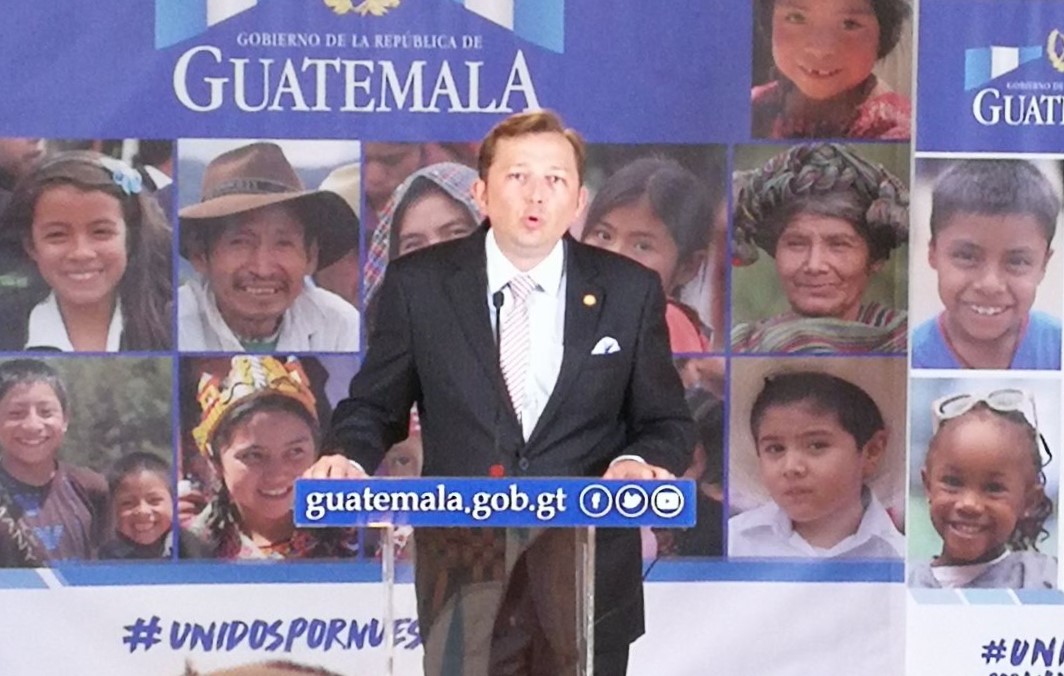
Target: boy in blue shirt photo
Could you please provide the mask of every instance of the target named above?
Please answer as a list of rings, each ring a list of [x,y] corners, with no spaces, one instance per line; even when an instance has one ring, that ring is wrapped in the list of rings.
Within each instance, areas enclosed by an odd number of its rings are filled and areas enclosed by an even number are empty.
[[[1044,173],[1029,161],[1007,159],[986,160],[961,160],[950,163],[938,178],[933,191],[930,221],[931,235],[928,262],[937,274],[938,293],[944,308],[939,315],[920,324],[913,332],[911,347],[913,368],[1034,369],[1059,370],[1061,363],[1061,326],[1059,318],[1031,309],[1053,253],[1051,246],[1062,202]]]

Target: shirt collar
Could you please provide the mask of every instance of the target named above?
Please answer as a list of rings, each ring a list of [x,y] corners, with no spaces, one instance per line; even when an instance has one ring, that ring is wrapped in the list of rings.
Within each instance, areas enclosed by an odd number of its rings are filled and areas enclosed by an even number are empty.
[[[856,532],[842,539],[832,547],[826,549],[813,547],[794,531],[792,521],[785,511],[775,501],[769,501],[744,528],[741,532],[750,532],[759,529],[770,529],[780,541],[789,541],[797,537],[807,548],[821,552],[835,553],[847,551],[874,539],[885,539],[884,534],[897,532],[889,515],[873,491],[867,486],[862,486],[862,498],[866,504],[864,514]]]
[[[75,351],[70,339],[60,311],[55,293],[53,292],[32,309],[28,323],[26,348],[53,348],[70,352]],[[107,352],[116,352],[120,350],[120,343],[124,325],[122,314],[117,303],[109,324],[105,348]]]
[[[538,286],[550,296],[556,296],[559,290],[564,271],[565,253],[564,240],[560,239],[544,259],[534,267],[525,273],[514,266],[501,250],[494,236],[494,230],[489,228],[485,240],[488,286],[489,294],[502,290],[516,275],[528,274]]]

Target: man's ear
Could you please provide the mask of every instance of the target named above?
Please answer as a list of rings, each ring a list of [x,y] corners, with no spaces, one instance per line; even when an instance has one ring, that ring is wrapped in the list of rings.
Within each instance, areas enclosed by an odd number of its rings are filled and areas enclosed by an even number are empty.
[[[319,255],[319,245],[317,239],[314,239],[309,246],[307,252],[307,262],[305,275],[309,276],[314,274],[317,270]]]
[[[206,276],[208,271],[208,263],[206,249],[205,247],[198,247],[196,251],[190,255],[188,259],[196,271],[201,275]]]
[[[875,474],[877,468],[887,448],[888,435],[887,431],[881,429],[874,433],[861,450],[864,460],[862,470],[862,474],[863,478],[868,479]]]
[[[472,196],[480,211],[483,217],[487,217],[488,210],[487,195],[487,185],[484,179],[478,178],[474,183],[472,187]]]

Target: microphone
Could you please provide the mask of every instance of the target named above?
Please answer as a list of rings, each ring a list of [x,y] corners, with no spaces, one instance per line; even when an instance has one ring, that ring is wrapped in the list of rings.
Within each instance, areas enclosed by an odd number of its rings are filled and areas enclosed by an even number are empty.
[[[498,372],[501,377],[501,311],[505,298],[503,291],[499,290],[492,294],[492,304],[495,310],[495,353]],[[502,402],[497,401],[494,424],[494,438],[493,442],[494,448],[494,456],[497,460],[502,457],[501,442],[501,432]],[[505,466],[497,463],[490,466],[489,475],[493,477],[501,477],[505,475]]]

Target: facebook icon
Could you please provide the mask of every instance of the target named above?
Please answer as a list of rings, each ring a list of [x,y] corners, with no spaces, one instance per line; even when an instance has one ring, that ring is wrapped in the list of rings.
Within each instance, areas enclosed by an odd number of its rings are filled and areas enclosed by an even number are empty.
[[[612,492],[603,485],[593,484],[583,489],[580,494],[578,500],[579,507],[584,514],[593,518],[598,518],[607,514],[611,511],[613,504],[613,499]]]

